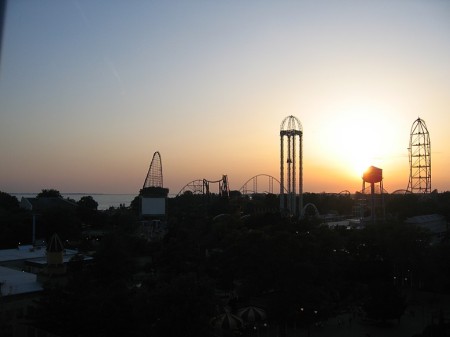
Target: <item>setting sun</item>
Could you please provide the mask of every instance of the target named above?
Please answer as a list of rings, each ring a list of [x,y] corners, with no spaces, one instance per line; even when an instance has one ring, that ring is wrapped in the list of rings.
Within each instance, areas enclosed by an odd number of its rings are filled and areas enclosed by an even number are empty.
[[[181,2],[176,5],[164,2],[115,1],[106,8],[102,1],[8,1],[2,48],[0,92],[0,155],[0,190],[17,192],[38,191],[49,186],[70,192],[134,193],[140,189],[149,165],[149,158],[156,150],[162,154],[165,187],[175,194],[193,179],[218,179],[223,174],[228,175],[232,189],[238,189],[251,177],[264,173],[279,179],[279,124],[288,114],[297,117],[303,126],[304,190],[310,192],[360,190],[362,171],[372,165],[383,169],[387,190],[405,189],[408,182],[408,147],[411,124],[419,116],[426,120],[433,146],[433,188],[447,191],[450,187],[446,168],[450,166],[448,126],[450,122],[448,93],[450,86],[449,2],[362,2],[353,0],[343,5],[336,1],[226,2]]]
[[[345,169],[351,177],[361,177],[365,169],[371,165],[379,165],[381,160],[387,151],[386,137],[383,138],[377,130],[382,130],[382,127],[376,118],[377,114],[373,109],[362,107],[354,107],[338,113],[340,117],[335,119],[332,124],[326,125],[327,135],[324,144],[333,155],[333,161],[337,161],[340,167]]]

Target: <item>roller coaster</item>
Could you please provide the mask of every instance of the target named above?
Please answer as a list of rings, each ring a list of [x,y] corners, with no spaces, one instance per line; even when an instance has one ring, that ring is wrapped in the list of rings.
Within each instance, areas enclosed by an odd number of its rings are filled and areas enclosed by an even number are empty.
[[[254,176],[246,181],[239,190],[242,194],[246,195],[250,194],[267,193],[274,194],[274,180],[276,184],[276,188],[279,188],[281,182],[274,177],[267,174],[259,174]],[[262,186],[262,183],[264,188],[266,188],[264,191],[258,190],[258,186]]]
[[[194,180],[186,184],[180,191],[177,195],[178,197],[186,192],[190,192],[194,194],[198,194],[209,195],[213,193],[209,185],[218,184],[218,193],[220,196],[227,197],[229,196],[229,186],[228,179],[227,175],[222,175],[222,179],[212,181],[205,179],[200,179]]]
[[[274,177],[268,174],[259,174],[250,178],[242,185],[238,191],[243,195],[264,194],[278,194],[278,189],[280,185],[280,181]],[[189,192],[193,194],[208,194],[213,193],[210,185],[216,184],[218,185],[217,194],[224,196],[229,195],[229,187],[227,175],[223,175],[221,179],[212,181],[205,179],[197,179],[189,182],[180,190],[176,196],[179,196],[186,192]],[[348,190],[344,190],[336,194],[350,196],[351,194]],[[287,192],[286,188],[284,192]]]
[[[295,116],[288,116],[283,121],[280,128],[281,149],[280,170],[280,181],[269,174],[258,174],[247,180],[238,191],[243,195],[262,194],[280,194],[280,209],[288,208],[291,212],[296,213],[297,205],[301,212],[303,207],[302,146],[302,140],[303,130],[300,122]],[[426,193],[431,193],[431,157],[429,133],[424,121],[419,118],[412,124],[409,147],[410,177],[407,189],[396,190],[391,194]],[[187,192],[206,195],[215,194],[228,197],[230,192],[229,184],[227,175],[222,175],[221,179],[215,180],[201,179],[192,180],[183,187],[176,196]],[[163,181],[161,157],[158,151],[154,153],[143,187],[163,187]],[[287,179],[284,173],[284,155],[287,150]],[[297,156],[299,161],[298,178],[299,185],[297,195],[297,173],[296,162]],[[347,189],[336,194],[350,196],[351,194]],[[288,144],[287,149],[284,148],[284,140],[286,136]],[[389,194],[383,188],[378,193]],[[290,197],[289,202],[286,207],[285,197]],[[299,137],[299,145],[294,141]],[[284,183],[285,177],[287,182],[287,189]],[[299,197],[299,206],[295,199]],[[274,192],[274,182],[276,189],[281,188]],[[364,188],[360,193],[365,194]]]
[[[146,178],[143,185],[143,188],[155,187],[159,187],[162,188],[163,186],[163,176],[161,156],[158,150],[153,155]]]
[[[215,180],[199,179],[193,180],[185,185],[176,196],[179,196],[187,192],[194,194],[200,194],[207,195],[214,193],[212,187],[215,183],[219,188],[215,189],[220,196],[229,196],[229,184],[227,175],[223,175],[221,179]],[[243,184],[239,190],[240,193],[244,195],[261,194],[273,194],[275,189],[279,188],[281,182],[269,174],[258,174],[249,179]]]

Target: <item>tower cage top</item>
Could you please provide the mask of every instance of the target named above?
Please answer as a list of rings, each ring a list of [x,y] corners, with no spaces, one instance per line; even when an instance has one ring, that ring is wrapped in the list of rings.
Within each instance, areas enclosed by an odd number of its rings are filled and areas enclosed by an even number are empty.
[[[302,125],[299,119],[292,115],[285,117],[281,124],[280,129],[280,134],[291,133],[301,134],[303,131]]]

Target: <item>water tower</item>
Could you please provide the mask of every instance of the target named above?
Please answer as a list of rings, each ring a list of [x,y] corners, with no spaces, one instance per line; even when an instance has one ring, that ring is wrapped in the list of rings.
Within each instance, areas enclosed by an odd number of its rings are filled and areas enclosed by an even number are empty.
[[[385,216],[384,199],[383,193],[384,191],[383,186],[383,182],[382,169],[378,168],[374,166],[370,166],[363,174],[362,193],[369,196],[370,219],[373,224],[377,220],[384,220]],[[366,183],[370,183],[370,191],[367,192]]]
[[[291,115],[282,120],[280,131],[280,210],[290,215],[300,215],[299,211],[303,208],[303,188],[302,141],[303,132],[301,122],[295,117]],[[285,163],[287,167],[287,169],[285,173]],[[299,202],[297,202],[297,194]]]

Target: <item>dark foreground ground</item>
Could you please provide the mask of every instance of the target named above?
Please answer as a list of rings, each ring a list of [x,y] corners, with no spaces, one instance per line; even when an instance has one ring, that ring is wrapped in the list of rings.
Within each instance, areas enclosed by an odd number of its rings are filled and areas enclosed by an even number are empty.
[[[394,337],[411,337],[421,334],[427,325],[433,321],[437,324],[439,320],[439,314],[441,310],[447,323],[450,322],[450,296],[427,293],[423,293],[413,292],[408,295],[408,306],[400,321],[394,321],[383,323],[370,321],[360,316],[350,313],[344,313],[328,320],[317,326],[312,326],[309,332],[304,328],[288,327],[287,337]],[[280,335],[277,330],[269,327],[266,329],[263,328],[259,331],[255,331],[254,336],[261,337],[276,337]]]

